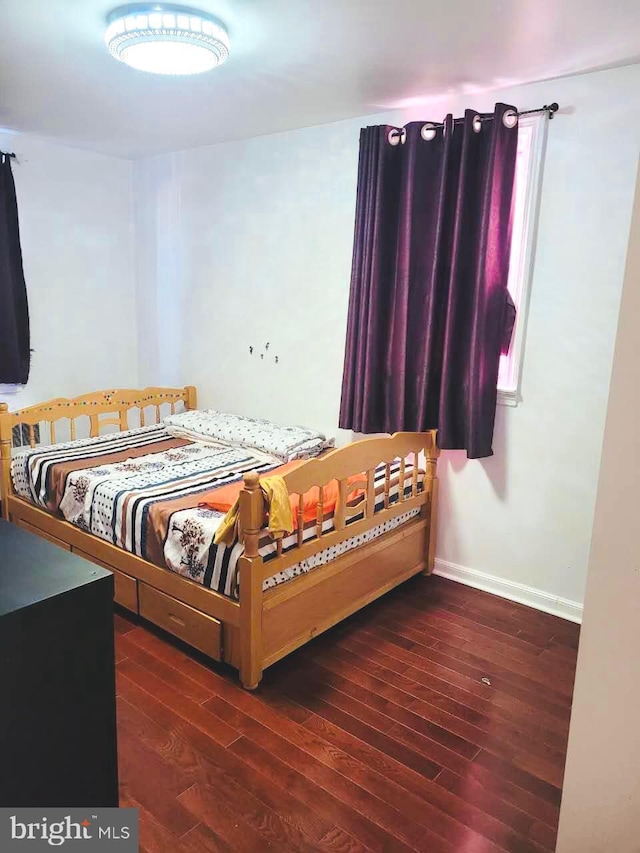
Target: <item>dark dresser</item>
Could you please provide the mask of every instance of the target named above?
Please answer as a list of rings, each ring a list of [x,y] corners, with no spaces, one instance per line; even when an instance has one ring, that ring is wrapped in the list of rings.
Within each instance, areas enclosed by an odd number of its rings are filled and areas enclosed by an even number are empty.
[[[118,805],[118,791],[113,614],[113,576],[109,572],[7,522],[0,520],[0,807],[105,807]]]

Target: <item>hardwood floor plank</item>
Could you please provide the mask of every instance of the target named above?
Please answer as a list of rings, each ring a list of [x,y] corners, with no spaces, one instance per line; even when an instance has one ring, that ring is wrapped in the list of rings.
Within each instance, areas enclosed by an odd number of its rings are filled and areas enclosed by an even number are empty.
[[[568,636],[560,634],[553,634],[551,641],[565,646],[569,649],[577,653],[579,641],[579,635],[570,635]]]
[[[174,711],[179,716],[183,717],[204,731],[223,745],[228,745],[240,735],[213,715],[202,706],[181,695],[169,684],[134,661],[128,659],[118,664],[116,669],[117,673],[122,673]]]
[[[179,836],[191,829],[199,822],[181,806],[176,797],[192,784],[190,780],[178,772],[138,738],[131,724],[134,709],[123,699],[119,698],[117,710],[119,725],[119,772],[126,791],[135,792],[136,799],[164,826],[172,833]]]
[[[205,688],[178,670],[172,667],[163,661],[147,652],[133,641],[136,634],[141,632],[141,628],[137,628],[132,632],[118,637],[116,641],[117,648],[122,654],[122,660],[127,659],[134,662],[169,685],[179,694],[198,704],[202,704],[213,695],[212,691]]]
[[[235,811],[224,806],[215,795],[215,791],[204,790],[197,784],[181,795],[181,804],[203,824],[215,832],[235,851],[247,851],[247,853],[261,853],[266,849],[293,849],[285,846],[275,847],[275,843],[281,843],[282,839],[272,826],[268,815],[265,820],[262,833],[247,824]]]
[[[203,824],[198,824],[196,827],[181,837],[179,843],[173,847],[166,847],[158,853],[167,853],[167,851],[180,851],[180,853],[207,853],[207,851],[220,851],[220,853],[234,853],[233,849],[207,827]]]
[[[558,824],[559,808],[478,765],[471,763],[464,778],[445,769],[436,779],[437,784],[503,821],[520,834],[527,836],[532,825],[537,819],[552,826]]]
[[[315,839],[307,837],[295,826],[285,819],[276,811],[257,798],[244,791],[240,797],[234,791],[233,807],[228,810],[234,818],[236,825],[241,822],[262,838],[262,845],[273,845],[274,849],[296,853],[313,853],[319,849]],[[199,782],[178,797],[191,812],[199,816],[203,823],[217,830],[217,820],[212,814],[212,802],[220,803],[220,783],[214,784]]]
[[[152,814],[137,801],[126,793],[121,796],[121,808],[137,808],[139,818],[139,849],[148,853],[168,853],[172,851],[183,853],[232,853],[231,848],[213,833],[201,824],[197,824],[185,834],[179,836],[171,832],[154,818]]]
[[[555,851],[558,831],[556,827],[552,827],[542,822],[536,822],[532,827],[529,835],[530,839],[544,848],[551,851]]]
[[[555,671],[565,672],[567,677],[575,679],[576,651],[568,646],[560,643],[553,638],[540,653],[540,660]]]
[[[123,635],[133,630],[136,626],[133,620],[124,615],[124,611],[116,610],[114,612],[114,629],[116,634]]]
[[[479,765],[499,775],[550,803],[559,807],[561,798],[561,785],[555,785],[537,777],[483,750],[478,755],[474,760]]]
[[[541,633],[551,633],[552,636],[558,634],[569,638],[578,637],[581,626],[554,615],[533,609],[517,602],[511,602],[511,609],[507,613],[504,608],[504,600],[496,596],[480,595],[469,600],[465,608],[471,613],[478,612],[490,615],[496,615],[502,620],[513,624],[525,632],[530,628]]]

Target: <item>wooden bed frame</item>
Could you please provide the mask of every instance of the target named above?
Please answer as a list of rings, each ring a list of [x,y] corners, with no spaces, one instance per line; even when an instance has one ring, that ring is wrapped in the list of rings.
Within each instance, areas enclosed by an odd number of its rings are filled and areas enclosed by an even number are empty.
[[[76,437],[75,419],[88,416],[91,436],[97,436],[106,424],[128,429],[128,412],[138,409],[143,426],[150,407],[160,421],[162,406],[196,408],[196,388],[153,388],[96,392],[72,399],[57,399],[9,413],[7,403],[0,403],[0,491],[3,517],[114,572],[116,602],[160,626],[216,660],[228,662],[239,670],[242,685],[251,691],[257,687],[264,669],[314,637],[417,573],[432,572],[435,546],[437,492],[435,432],[399,433],[389,437],[365,439],[312,459],[284,476],[290,494],[300,495],[320,486],[316,537],[303,543],[299,534],[297,546],[264,564],[257,550],[264,519],[263,495],[256,472],[246,474],[240,497],[240,529],[245,551],[239,562],[239,602],[118,548],[15,495],[9,470],[16,426],[21,425],[33,447],[37,438],[36,425],[40,425],[41,444],[56,443],[56,423],[67,418],[70,438]],[[415,507],[421,508],[419,516],[324,565],[263,593],[264,580],[296,563]],[[374,470],[377,465],[400,459],[400,482],[404,482],[405,459],[414,453],[411,494],[391,504],[389,465],[386,470],[383,508],[375,510]],[[333,480],[338,480],[340,497],[334,516],[334,530],[322,534],[322,487]],[[357,488],[365,493],[355,508],[347,497]],[[418,458],[425,471],[424,490],[418,490]],[[364,517],[347,525],[349,517],[364,510]],[[363,474],[358,481],[347,482],[348,478]]]

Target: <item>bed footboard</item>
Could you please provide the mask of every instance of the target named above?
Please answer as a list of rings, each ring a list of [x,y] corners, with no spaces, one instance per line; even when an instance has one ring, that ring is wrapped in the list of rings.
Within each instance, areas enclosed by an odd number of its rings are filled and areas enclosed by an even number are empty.
[[[240,567],[240,614],[242,641],[241,680],[246,689],[255,689],[261,679],[263,669],[416,573],[432,571],[435,549],[437,490],[436,464],[439,453],[435,431],[423,433],[399,433],[386,438],[365,439],[305,463],[284,477],[290,495],[298,496],[298,544],[283,555],[279,541],[277,558],[264,564],[257,548],[266,510],[257,472],[246,475],[240,498],[240,534],[245,548]],[[383,523],[394,519],[410,510],[416,510],[411,519],[373,541],[265,593],[262,584],[269,577],[329,547],[336,546]],[[318,491],[316,535],[303,541],[303,496],[313,489]],[[324,490],[331,481],[337,481],[339,495],[332,530],[323,531]],[[377,466],[386,465],[382,494],[376,495],[374,479]],[[409,481],[405,473],[407,457],[413,462]],[[399,470],[395,480],[391,473],[393,462]]]

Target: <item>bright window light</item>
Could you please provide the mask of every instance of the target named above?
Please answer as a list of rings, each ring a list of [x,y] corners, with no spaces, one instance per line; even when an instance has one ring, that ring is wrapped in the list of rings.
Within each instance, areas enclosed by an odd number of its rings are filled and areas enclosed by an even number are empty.
[[[509,292],[516,306],[516,321],[509,353],[501,357],[498,382],[498,402],[516,406],[520,399],[521,376],[524,354],[524,344],[533,266],[537,221],[548,120],[546,114],[520,117],[519,123],[512,225],[512,235],[508,287]]]

